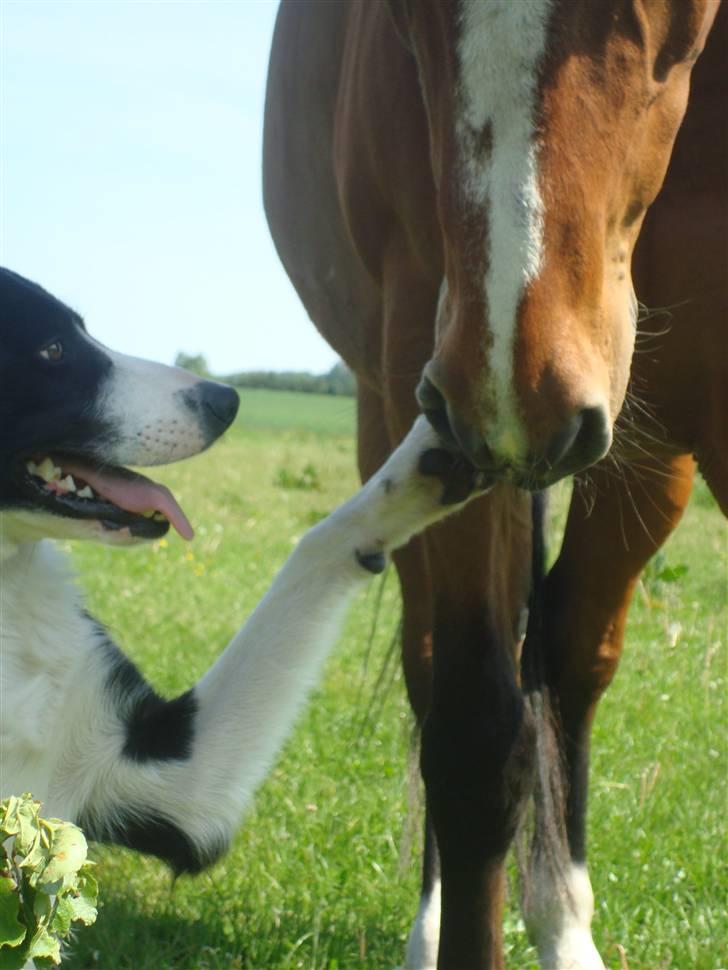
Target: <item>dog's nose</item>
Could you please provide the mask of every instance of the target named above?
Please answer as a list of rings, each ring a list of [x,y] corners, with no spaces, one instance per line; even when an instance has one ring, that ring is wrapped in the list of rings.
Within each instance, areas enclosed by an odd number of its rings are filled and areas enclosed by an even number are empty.
[[[232,423],[236,416],[239,406],[239,398],[237,392],[231,387],[215,382],[206,381],[198,385],[197,392],[202,414],[210,434],[216,437],[224,432]]]

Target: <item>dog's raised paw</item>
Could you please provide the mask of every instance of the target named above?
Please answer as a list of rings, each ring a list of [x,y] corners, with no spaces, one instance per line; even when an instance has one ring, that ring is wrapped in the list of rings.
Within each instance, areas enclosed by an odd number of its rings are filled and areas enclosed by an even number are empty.
[[[421,454],[418,465],[419,473],[425,476],[439,478],[443,485],[443,490],[440,501],[443,506],[461,504],[475,491],[486,491],[493,485],[493,481],[467,461],[462,455],[439,448],[430,448]]]

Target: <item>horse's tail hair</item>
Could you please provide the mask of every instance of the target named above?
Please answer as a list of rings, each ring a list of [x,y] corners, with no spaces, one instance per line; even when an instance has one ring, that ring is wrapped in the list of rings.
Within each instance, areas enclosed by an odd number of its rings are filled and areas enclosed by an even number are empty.
[[[530,888],[528,874],[535,856],[540,866],[550,869],[555,883],[563,882],[569,857],[566,834],[565,797],[566,776],[557,722],[558,713],[554,710],[549,685],[544,618],[546,604],[547,528],[547,501],[545,492],[537,492],[532,495],[532,582],[527,629],[521,657],[521,675],[525,701],[534,722],[536,736],[533,835],[529,851],[524,851],[523,842],[518,852],[524,898],[526,903]]]

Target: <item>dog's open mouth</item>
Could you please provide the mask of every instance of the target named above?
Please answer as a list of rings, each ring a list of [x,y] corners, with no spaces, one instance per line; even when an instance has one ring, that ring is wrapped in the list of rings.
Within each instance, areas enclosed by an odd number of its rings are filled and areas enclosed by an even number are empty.
[[[34,503],[56,514],[74,518],[97,520],[104,529],[114,531],[126,529],[135,537],[152,539],[164,536],[171,524],[183,538],[191,539],[193,535],[192,527],[173,494],[164,486],[154,482],[144,476],[121,467],[95,466],[75,457],[36,455],[25,462],[25,484],[33,499]]]

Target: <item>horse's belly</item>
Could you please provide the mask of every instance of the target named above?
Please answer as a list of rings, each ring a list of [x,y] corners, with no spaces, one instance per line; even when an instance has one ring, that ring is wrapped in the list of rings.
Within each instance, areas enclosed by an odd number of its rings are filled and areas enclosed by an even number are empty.
[[[263,160],[265,209],[271,232],[281,260],[305,308],[322,335],[357,373],[375,375],[379,353],[380,292],[360,261],[346,227],[339,202],[333,159],[334,118],[350,4],[346,3],[301,3],[284,0],[279,11],[271,54],[266,101]]]

